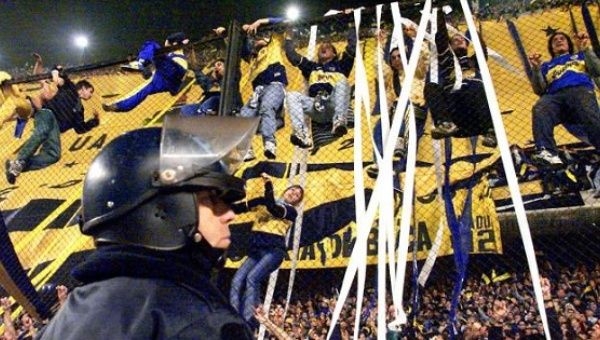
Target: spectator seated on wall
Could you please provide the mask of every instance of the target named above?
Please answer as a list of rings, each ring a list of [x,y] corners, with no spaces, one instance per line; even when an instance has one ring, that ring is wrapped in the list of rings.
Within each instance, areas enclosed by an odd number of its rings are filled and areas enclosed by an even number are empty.
[[[581,32],[576,37],[577,47],[580,51],[575,54],[573,42],[570,37],[562,32],[556,32],[548,38],[548,51],[553,59],[542,63],[540,53],[533,53],[528,57],[534,72],[532,84],[534,92],[540,96],[533,108],[532,126],[535,145],[538,152],[532,156],[533,160],[551,166],[559,166],[564,165],[559,156],[554,135],[554,128],[561,123],[567,127],[575,125],[580,127],[590,144],[598,150],[600,146],[600,112],[594,90],[594,83],[591,77],[600,76],[600,61],[591,48],[587,33]]]
[[[181,114],[185,116],[206,115],[216,114],[219,110],[219,106],[222,82],[225,69],[225,64],[223,59],[220,58],[215,60],[210,68],[205,73],[200,70],[195,70],[194,72],[196,79],[196,83],[203,89],[202,97],[199,103],[186,105],[180,108]]]
[[[285,42],[285,53],[291,64],[299,68],[308,83],[308,96],[298,92],[290,92],[287,96],[287,108],[291,118],[292,132],[290,139],[293,144],[303,148],[310,148],[313,144],[306,125],[305,116],[309,116],[314,121],[321,123],[332,123],[331,133],[335,136],[340,137],[347,133],[347,121],[346,116],[350,103],[351,88],[347,79],[353,67],[356,48],[356,34],[354,30],[348,30],[348,42],[346,48],[340,55],[331,41],[323,41],[318,48],[318,60],[315,62],[305,56],[300,55],[295,49],[292,32],[288,32]]]
[[[240,113],[241,117],[260,117],[259,133],[262,137],[264,149],[264,156],[269,159],[275,159],[277,147],[275,132],[280,124],[278,114],[282,110],[285,97],[285,88],[288,83],[287,75],[283,60],[282,50],[283,40],[283,33],[273,32],[256,32],[261,25],[281,23],[284,19],[278,18],[262,18],[250,24],[243,25],[242,29],[247,33],[242,48],[242,58],[249,63],[249,80],[252,84],[253,94],[241,109]],[[254,152],[251,148],[245,158],[246,162],[255,159]]]
[[[435,35],[436,52],[437,56],[430,66],[429,78],[425,88],[426,101],[431,111],[436,126],[431,132],[432,138],[437,139],[455,136],[483,136],[482,144],[487,147],[495,147],[497,143],[480,71],[475,55],[468,56],[469,41],[462,34],[458,33],[450,37],[446,25],[446,20],[443,10],[439,9],[437,13],[437,31]],[[480,37],[485,55],[487,60],[487,49],[482,38]],[[438,69],[436,74],[431,73]]]
[[[384,67],[384,80],[387,102],[389,106],[389,118],[391,122],[396,109],[397,102],[405,75],[401,59],[400,51],[398,47],[393,47],[390,52],[391,42],[391,37],[389,37],[383,51],[384,59],[386,63]],[[428,64],[429,52],[425,45],[420,52],[418,65],[413,82],[409,99],[414,110],[417,134],[417,143],[424,134],[426,118],[427,118],[427,107],[423,93]],[[397,138],[394,155],[400,159],[394,162],[394,170],[401,171],[405,170],[406,160],[406,155],[408,128],[407,130],[408,116],[408,108],[404,114],[404,122]],[[412,50],[413,40],[416,33],[413,26],[403,26],[404,39],[405,43],[405,55],[409,56]],[[380,118],[374,127],[374,139],[377,150],[382,156],[383,152],[382,124]],[[378,167],[376,163],[367,169],[367,174],[372,177],[376,177],[378,172]],[[379,35],[380,40],[384,39],[385,33],[383,30]],[[379,110],[379,105],[377,102],[375,110]],[[379,102],[379,92],[377,101]]]

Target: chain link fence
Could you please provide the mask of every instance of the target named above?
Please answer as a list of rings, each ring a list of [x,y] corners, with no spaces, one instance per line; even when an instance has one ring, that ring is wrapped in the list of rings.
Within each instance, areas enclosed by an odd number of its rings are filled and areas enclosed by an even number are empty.
[[[3,253],[3,293],[30,303],[28,312],[57,303],[53,290],[57,284],[76,287],[68,272],[94,249],[93,241],[78,231],[81,185],[89,163],[101,148],[123,132],[146,126],[158,126],[167,113],[188,116],[217,115],[260,116],[261,124],[238,175],[247,181],[248,196],[231,227],[232,243],[224,269],[214,277],[234,307],[262,334],[252,310],[262,304],[267,318],[293,338],[324,339],[336,318],[334,337],[353,338],[357,316],[359,338],[378,338],[378,314],[390,338],[449,338],[460,334],[465,338],[520,338],[545,332],[534,291],[540,280],[531,271],[529,252],[534,248],[542,284],[543,302],[552,337],[599,337],[597,231],[600,184],[598,146],[600,114],[596,97],[599,43],[595,30],[600,18],[597,3],[508,1],[474,6],[478,35],[491,74],[499,111],[485,89],[485,71],[475,54],[478,46],[459,3],[446,7],[436,3],[425,25],[420,25],[422,4],[401,3],[399,15],[390,4],[383,7],[379,21],[375,7],[362,10],[358,30],[353,13],[341,13],[300,23],[269,17],[246,24],[234,23],[213,37],[185,45],[181,36],[176,47],[153,46],[154,58],[136,58],[66,69],[57,75],[76,83],[86,79],[93,87],[93,95],[82,103],[87,123],[98,113],[99,125],[59,134],[57,160],[31,169],[31,158],[0,187],[0,207],[17,261]],[[45,95],[56,91],[49,72],[14,80],[4,84],[0,119],[9,118],[1,129],[2,160],[9,160],[7,172],[14,169],[42,122],[35,101],[52,101]],[[500,150],[507,140],[533,243],[525,242],[517,221],[519,201],[510,195],[510,172],[505,171]],[[344,278],[353,278],[356,258],[364,258],[366,270],[364,295],[356,292],[357,284],[342,285]],[[397,264],[403,248],[401,227],[407,202],[412,202],[407,243],[406,266]],[[363,221],[369,201],[376,199],[381,208],[372,229]],[[408,322],[399,330],[390,325],[405,312]],[[13,131],[27,119],[22,138],[13,138]],[[52,154],[50,145],[40,143],[36,154]],[[495,114],[503,122],[504,137],[491,117]],[[414,177],[414,196],[407,195],[409,178]],[[25,292],[37,289],[41,302]],[[264,205],[265,198],[273,198],[273,206]],[[29,280],[17,276],[22,267]],[[378,269],[391,274],[392,278],[378,274]]]

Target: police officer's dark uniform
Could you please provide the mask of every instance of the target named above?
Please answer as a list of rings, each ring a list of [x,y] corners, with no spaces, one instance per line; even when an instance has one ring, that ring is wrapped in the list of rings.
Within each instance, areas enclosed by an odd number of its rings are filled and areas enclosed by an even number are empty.
[[[159,156],[161,152],[161,128],[149,128],[129,132],[117,138],[104,148],[91,165],[84,182],[83,199],[82,232],[94,237],[98,247],[94,253],[73,271],[73,276],[85,284],[72,291],[66,303],[46,328],[42,330],[41,339],[248,339],[253,337],[244,322],[209,280],[209,272],[222,259],[223,251],[213,248],[204,240],[193,239],[198,227],[198,208],[195,192],[214,189],[227,204],[245,197],[244,181],[231,175],[225,160],[221,159],[201,167],[197,164],[180,166],[165,170]],[[197,152],[198,136],[192,137],[180,133],[177,143],[183,147],[183,153]],[[223,117],[204,117],[218,119]]]

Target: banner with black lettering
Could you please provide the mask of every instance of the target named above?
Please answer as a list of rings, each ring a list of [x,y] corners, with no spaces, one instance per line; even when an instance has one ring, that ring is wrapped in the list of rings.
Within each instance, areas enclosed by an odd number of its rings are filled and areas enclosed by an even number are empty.
[[[308,209],[305,208],[298,268],[305,269],[346,267],[357,235],[354,214],[354,194],[352,185],[329,185],[330,189],[320,193],[319,198],[306,196]],[[502,247],[500,227],[488,183],[487,177],[481,177],[473,189],[472,217],[473,221],[472,231],[473,237],[471,252],[479,254],[486,253],[502,253]],[[446,221],[443,204],[437,199],[436,194],[417,197],[415,204],[415,222],[411,228],[417,228],[417,258],[421,260],[426,258],[435,238],[438,228],[448,228]],[[253,212],[248,212],[238,217],[239,223],[232,226],[232,246],[226,266],[231,268],[240,267],[249,246],[250,232],[254,219]],[[336,177],[335,173],[342,170],[329,170],[310,174],[309,179],[310,186],[319,186]],[[377,260],[377,226],[371,232],[368,243],[368,264],[375,264]],[[445,232],[439,256],[452,255],[450,232]],[[455,207],[463,207],[467,189],[458,189],[453,200]],[[395,227],[397,232],[400,222],[401,201],[397,201],[395,208]],[[253,192],[260,193],[260,182],[252,179],[249,184]],[[276,181],[276,195],[285,189],[285,181]],[[290,268],[289,254],[281,268]],[[368,188],[367,197],[372,192]],[[411,240],[414,234],[411,229]],[[314,203],[313,198],[319,201]],[[412,258],[410,253],[408,258]]]

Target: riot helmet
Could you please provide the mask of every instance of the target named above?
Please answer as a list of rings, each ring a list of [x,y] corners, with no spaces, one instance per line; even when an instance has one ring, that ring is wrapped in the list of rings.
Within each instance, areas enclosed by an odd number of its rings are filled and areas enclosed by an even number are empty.
[[[193,243],[198,224],[198,208],[195,193],[205,190],[213,190],[226,202],[230,204],[245,197],[245,184],[243,180],[232,175],[241,163],[258,125],[258,118],[218,117],[184,117],[180,115],[168,115],[165,120],[162,128],[156,127],[134,130],[117,137],[104,148],[92,162],[84,180],[80,224],[82,233],[93,237],[97,244],[110,243],[135,245],[151,249],[168,251],[180,249]]]

